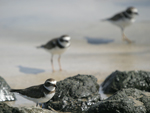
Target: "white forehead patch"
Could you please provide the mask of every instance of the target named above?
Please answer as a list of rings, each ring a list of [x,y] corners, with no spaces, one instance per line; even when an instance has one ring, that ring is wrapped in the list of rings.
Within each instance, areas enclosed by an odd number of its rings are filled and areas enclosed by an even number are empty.
[[[52,81],[49,83],[53,84],[56,84],[56,81]]]
[[[70,37],[65,37],[62,39],[66,40],[70,40],[72,38]]]
[[[139,11],[135,8],[131,10],[134,12],[138,12]]]

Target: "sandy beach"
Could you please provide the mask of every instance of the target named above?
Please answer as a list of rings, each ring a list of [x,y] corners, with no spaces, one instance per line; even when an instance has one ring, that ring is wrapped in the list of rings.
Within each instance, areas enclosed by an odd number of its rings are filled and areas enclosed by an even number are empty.
[[[60,22],[58,15],[55,9],[53,15],[55,19],[51,17],[51,15],[42,18],[41,15],[43,11],[45,15],[49,12],[45,12],[48,5],[44,6],[47,7],[39,13],[36,13],[41,10],[31,10],[31,12],[22,12],[25,8],[21,2],[12,3],[19,7],[23,6],[23,10],[16,12],[17,8],[12,5],[8,10],[14,9],[11,15],[6,9],[11,5],[3,1],[3,7],[1,7],[5,13],[0,20],[0,52],[0,74],[7,82],[12,88],[25,88],[34,85],[40,84],[44,82],[47,78],[54,78],[58,81],[65,79],[65,78],[79,74],[94,75],[98,79],[98,83],[101,84],[105,79],[109,75],[116,70],[124,71],[135,70],[141,70],[150,71],[150,31],[149,33],[150,25],[150,20],[144,15],[148,14],[149,18],[150,17],[148,13],[149,7],[142,4],[140,6],[140,1],[136,1],[131,2],[131,4],[136,6],[140,10],[140,15],[135,23],[131,26],[126,29],[125,34],[135,43],[129,44],[122,41],[120,29],[107,22],[101,22],[100,19],[110,16],[116,12],[124,9],[130,2],[130,1],[125,2],[125,1],[120,2],[116,0],[114,4],[111,4],[111,2],[106,2],[102,1],[99,8],[97,1],[92,2],[92,7],[86,11],[85,9],[90,6],[91,2],[89,0],[87,4],[81,11],[78,18],[76,18],[77,14],[71,16],[71,12],[67,19],[66,13],[60,13],[61,20]],[[35,48],[40,45],[45,43],[51,39],[58,36],[63,34],[69,34],[72,38],[71,43],[71,47],[62,56],[61,60],[63,71],[57,71],[53,74],[50,63],[50,54],[42,49]],[[34,105],[36,104],[23,98],[16,94],[17,100],[15,103],[12,103],[13,106],[27,106]],[[107,11],[101,15],[96,15],[103,11],[99,9],[104,9],[107,4],[113,11]],[[54,66],[56,70],[59,70],[58,64],[57,60],[58,56],[54,56]],[[70,5],[79,5],[79,9],[81,4],[85,4],[82,1],[80,5],[76,2]],[[30,10],[32,5],[29,4],[29,3],[25,2],[29,7]],[[62,9],[67,5],[64,3],[61,8]],[[147,0],[142,3],[150,4]],[[38,7],[40,3],[42,2],[38,1]],[[46,3],[43,5],[42,3],[41,9]],[[58,4],[54,2],[57,7]],[[68,10],[66,8],[64,11]],[[74,9],[71,10],[75,11]]]

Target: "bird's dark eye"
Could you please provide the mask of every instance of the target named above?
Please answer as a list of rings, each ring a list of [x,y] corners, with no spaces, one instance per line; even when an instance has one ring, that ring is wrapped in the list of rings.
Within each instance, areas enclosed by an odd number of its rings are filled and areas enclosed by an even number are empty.
[[[63,42],[64,41],[61,37],[60,41]]]
[[[49,87],[51,84],[52,83],[46,82],[45,85],[47,87]]]
[[[65,42],[70,42],[67,40],[65,40]]]
[[[128,15],[129,14],[132,14],[132,11],[131,10],[127,10]]]

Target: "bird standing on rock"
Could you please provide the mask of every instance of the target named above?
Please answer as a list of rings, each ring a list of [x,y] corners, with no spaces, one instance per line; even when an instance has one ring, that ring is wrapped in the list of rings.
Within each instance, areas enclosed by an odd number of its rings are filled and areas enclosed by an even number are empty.
[[[36,105],[37,107],[39,103],[44,103],[48,101],[54,96],[55,92],[56,84],[56,80],[55,80],[51,78],[49,79],[47,79],[44,84],[40,84],[40,85],[33,86],[23,89],[11,89],[10,92],[13,92],[18,93],[25,98],[32,101],[36,103]]]
[[[47,51],[51,53],[51,59],[52,71],[54,72],[55,71],[53,63],[53,57],[55,54],[59,55],[58,60],[60,71],[62,71],[60,60],[61,56],[61,54],[65,52],[70,45],[71,44],[70,39],[71,41],[71,37],[67,35],[63,35],[57,38],[55,38],[51,40],[45,44],[38,47],[39,48],[43,48]]]
[[[123,40],[127,41],[128,43],[132,43],[132,41],[125,36],[124,31],[125,27],[129,26],[130,25],[134,22],[135,22],[135,16],[138,15],[138,10],[134,7],[128,7],[126,10],[116,14],[112,17],[107,19],[104,19],[105,22],[105,20],[108,21],[117,26],[120,27],[122,34]]]

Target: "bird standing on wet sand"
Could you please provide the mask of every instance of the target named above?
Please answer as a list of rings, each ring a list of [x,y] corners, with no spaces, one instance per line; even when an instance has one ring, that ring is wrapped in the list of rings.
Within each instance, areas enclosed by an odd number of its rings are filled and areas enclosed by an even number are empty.
[[[51,53],[51,59],[52,71],[54,72],[55,71],[54,68],[53,61],[53,57],[55,54],[59,55],[58,60],[60,71],[62,70],[60,61],[61,55],[61,54],[65,52],[70,45],[71,44],[70,39],[71,41],[71,37],[67,35],[63,35],[58,38],[55,38],[51,40],[47,43],[44,45],[39,46],[38,48],[43,48],[47,51]]]
[[[13,92],[18,93],[25,98],[32,101],[36,103],[36,105],[37,107],[39,103],[44,103],[48,101],[54,96],[55,92],[56,84],[56,80],[55,80],[51,78],[49,79],[47,79],[44,84],[36,85],[38,86],[33,86],[23,89],[11,89],[10,92]]]
[[[110,22],[115,25],[121,28],[121,29],[123,40],[127,41],[128,43],[132,43],[132,41],[125,36],[124,31],[125,27],[126,27],[130,25],[134,22],[135,22],[135,16],[138,15],[138,10],[134,7],[129,7],[124,11],[119,13],[110,18],[106,19],[104,19],[105,22],[105,20]]]

